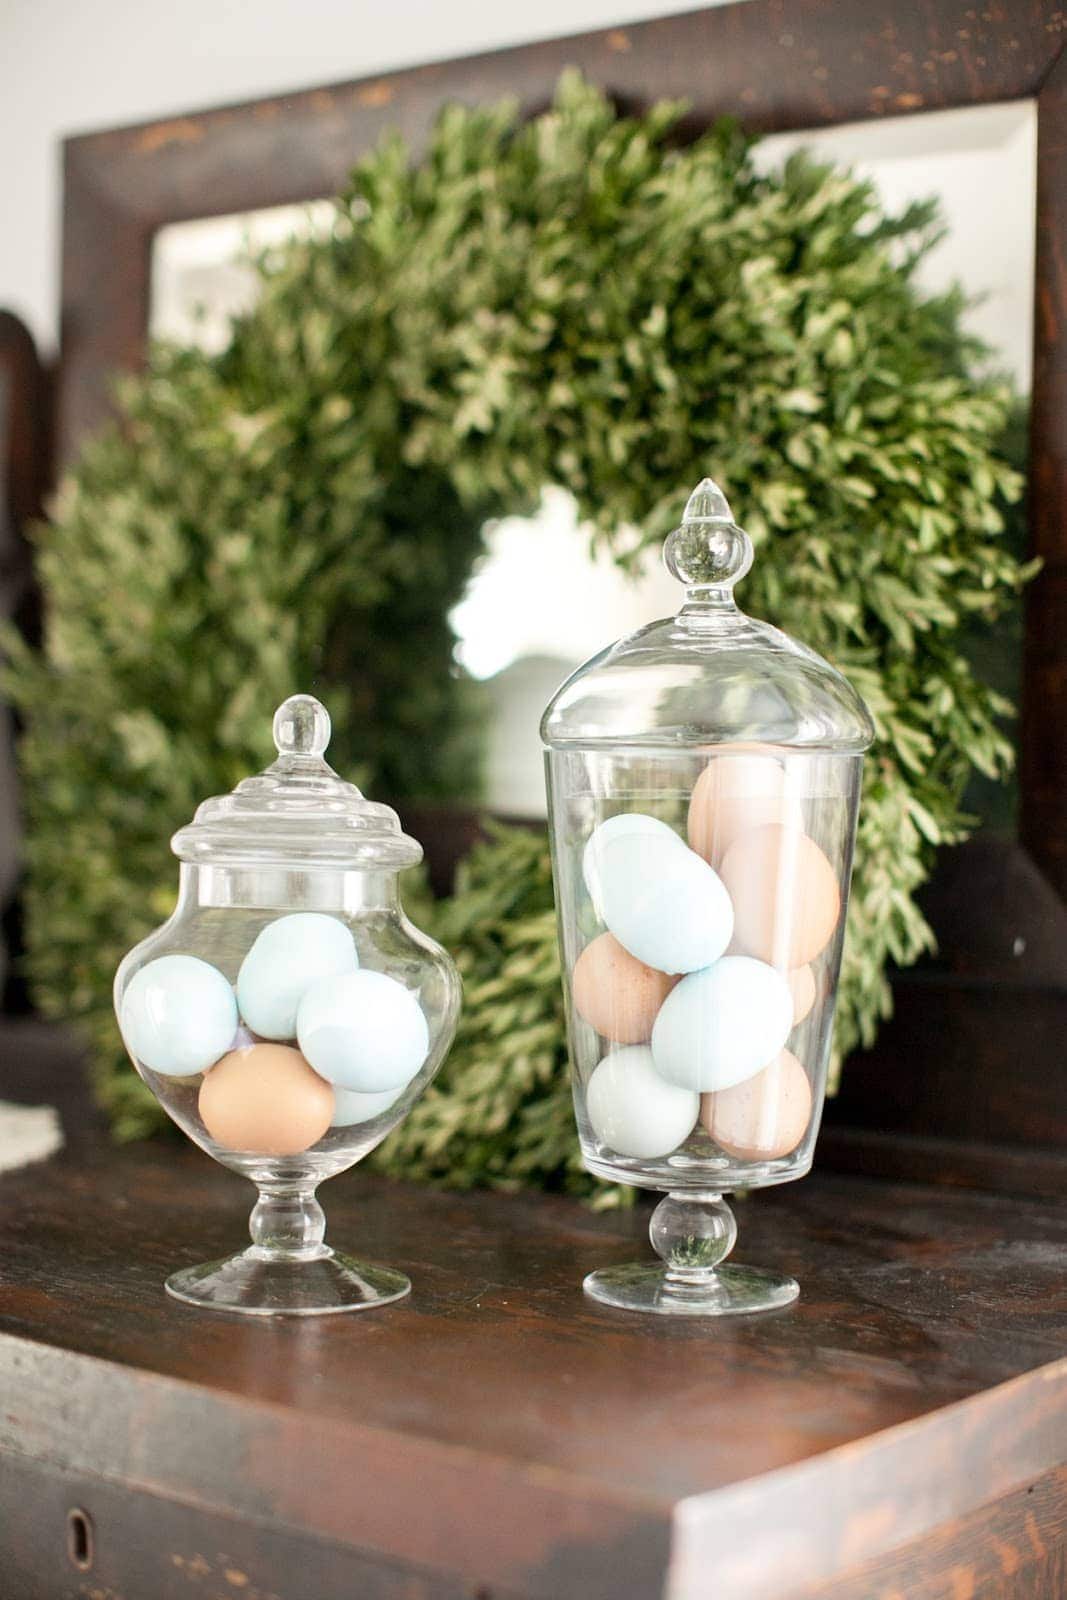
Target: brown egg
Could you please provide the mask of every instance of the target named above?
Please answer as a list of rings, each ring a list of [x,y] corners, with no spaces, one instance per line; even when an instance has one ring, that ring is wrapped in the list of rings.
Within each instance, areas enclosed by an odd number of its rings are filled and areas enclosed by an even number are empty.
[[[793,997],[793,1025],[797,1026],[808,1016],[815,1002],[817,989],[814,973],[810,965],[805,965],[784,973]]]
[[[783,1049],[775,1060],[756,1075],[730,1088],[702,1096],[700,1117],[710,1136],[728,1154],[744,1160],[767,1160],[782,1157],[794,1150],[804,1137],[812,1112],[812,1091],[803,1066],[789,1050]]]
[[[709,761],[693,789],[688,814],[688,836],[691,847],[717,868],[732,843],[749,829],[774,823],[802,828],[804,814],[799,799],[786,794],[786,775],[780,762],[769,753],[759,754],[759,746],[729,747]]]
[[[574,966],[572,981],[573,1000],[577,1013],[603,1037],[619,1044],[645,1043],[650,1039],[654,1020],[666,997],[678,980],[646,965],[628,952],[611,933],[604,933],[593,940],[582,952]]]
[[[329,1128],[334,1110],[334,1088],[311,1068],[301,1053],[293,1047],[275,1043],[258,1043],[229,1052],[206,1074],[199,1095],[199,1114],[211,1138],[229,1150],[274,1156],[295,1155],[313,1146]]]
[[[730,846],[719,872],[734,904],[734,948],[780,968],[794,969],[811,962],[828,943],[840,917],[841,899],[834,870],[823,851],[808,836],[790,827],[767,825],[745,833]]]

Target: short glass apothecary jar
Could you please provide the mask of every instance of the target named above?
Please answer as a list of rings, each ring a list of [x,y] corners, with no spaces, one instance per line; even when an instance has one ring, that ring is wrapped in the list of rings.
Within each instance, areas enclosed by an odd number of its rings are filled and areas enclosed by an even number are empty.
[[[740,613],[731,591],[752,565],[752,546],[716,485],[706,478],[691,495],[681,526],[666,541],[664,560],[687,590],[678,615],[649,625],[590,659],[555,694],[542,722],[576,1114],[585,1165],[601,1178],[668,1192],[653,1214],[650,1233],[661,1262],[599,1270],[586,1279],[586,1291],[604,1303],[684,1315],[761,1310],[788,1304],[799,1292],[791,1277],[722,1262],[733,1246],[737,1227],[722,1194],[799,1179],[811,1164],[824,1096],[864,752],[873,737],[871,719],[853,688],[827,662],[771,626]]]
[[[277,761],[228,795],[207,800],[171,843],[181,862],[178,904],[170,920],[127,954],[115,978],[115,1005],[122,1036],[137,1071],[174,1121],[217,1161],[254,1181],[260,1194],[251,1216],[252,1246],[231,1258],[176,1272],[165,1285],[177,1299],[248,1313],[320,1313],[364,1308],[397,1299],[411,1290],[404,1274],[344,1257],[327,1246],[316,1187],[366,1156],[401,1119],[438,1069],[455,1033],[460,998],[459,979],[449,955],[410,924],[399,901],[397,874],[422,859],[420,845],[402,833],[395,813],[340,779],[323,760],[331,729],[326,709],[311,696],[293,695],[273,718]]]

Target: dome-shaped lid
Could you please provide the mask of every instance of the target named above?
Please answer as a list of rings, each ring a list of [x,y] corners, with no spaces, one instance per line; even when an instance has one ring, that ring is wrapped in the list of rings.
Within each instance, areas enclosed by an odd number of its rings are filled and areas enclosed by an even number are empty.
[[[311,695],[290,696],[277,710],[272,723],[278,757],[263,773],[242,780],[230,794],[208,799],[198,807],[194,820],[173,836],[172,849],[183,861],[227,865],[277,865],[299,869],[325,866],[395,870],[416,864],[423,856],[420,845],[402,832],[396,813],[388,806],[367,801],[357,787],[341,779],[323,759],[332,728],[327,710]]]
[[[542,742],[550,748],[613,746],[680,747],[749,741],[811,750],[857,753],[867,749],[875,734],[868,710],[847,680],[820,656],[772,626],[745,616],[734,603],[732,588],[748,571],[754,558],[750,539],[735,523],[724,494],[706,477],[691,494],[680,527],[668,536],[663,550],[666,567],[687,587],[684,605],[675,617],[652,623],[592,657],[563,684],[549,703],[541,723]]]

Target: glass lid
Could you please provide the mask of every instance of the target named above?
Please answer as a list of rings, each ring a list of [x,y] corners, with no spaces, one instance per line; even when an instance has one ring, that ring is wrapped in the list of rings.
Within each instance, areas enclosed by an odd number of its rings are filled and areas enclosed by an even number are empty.
[[[875,735],[869,712],[848,681],[822,657],[767,623],[750,618],[737,608],[732,590],[753,564],[750,537],[735,523],[724,494],[708,477],[691,494],[681,524],[664,542],[664,561],[670,573],[686,586],[685,603],[676,615],[650,624],[600,652],[578,669],[552,697],[541,723],[542,742],[550,748],[628,745],[670,747],[750,742],[841,753],[862,753]]]
[[[366,800],[356,786],[341,779],[323,758],[332,732],[327,709],[311,695],[297,694],[287,699],[276,711],[272,726],[278,757],[263,773],[242,780],[231,794],[207,799],[198,808],[193,821],[173,835],[172,850],[182,861],[226,865],[259,865],[273,863],[298,869],[322,866],[396,870],[416,864],[422,857],[421,845],[402,832],[396,813],[387,806]]]

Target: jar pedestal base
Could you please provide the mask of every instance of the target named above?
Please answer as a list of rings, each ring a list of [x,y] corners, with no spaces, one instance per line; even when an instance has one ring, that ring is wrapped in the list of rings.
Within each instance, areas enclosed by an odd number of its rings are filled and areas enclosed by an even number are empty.
[[[626,1310],[688,1316],[716,1316],[764,1312],[783,1308],[797,1299],[800,1287],[792,1276],[734,1263],[715,1268],[698,1282],[677,1279],[670,1269],[656,1264],[634,1264],[596,1270],[584,1279],[584,1292],[601,1303]]]
[[[717,1191],[673,1191],[654,1210],[649,1227],[650,1241],[661,1259],[655,1264],[630,1264],[593,1271],[584,1281],[585,1292],[600,1302],[620,1309],[684,1316],[716,1316],[768,1312],[786,1307],[799,1297],[799,1285],[791,1276],[760,1268],[723,1263],[736,1241],[737,1229],[732,1210]]]
[[[410,1293],[410,1281],[403,1273],[351,1259],[324,1246],[318,1254],[303,1257],[265,1252],[254,1247],[224,1259],[181,1270],[167,1278],[165,1288],[173,1298],[201,1307],[251,1315],[313,1315],[366,1310],[398,1300]]]

